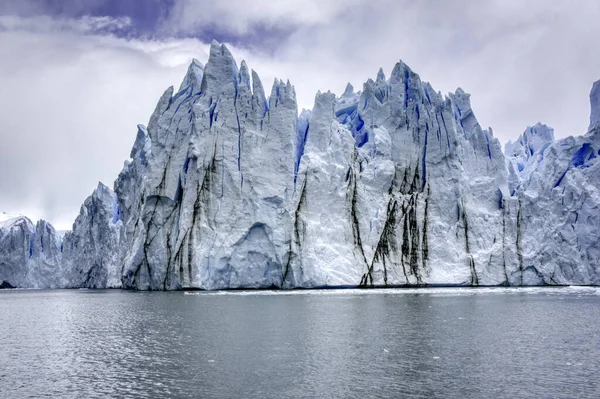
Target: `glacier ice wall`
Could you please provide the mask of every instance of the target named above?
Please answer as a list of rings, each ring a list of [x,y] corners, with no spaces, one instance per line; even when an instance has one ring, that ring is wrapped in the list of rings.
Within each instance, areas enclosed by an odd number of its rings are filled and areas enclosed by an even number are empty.
[[[61,245],[60,240],[54,228],[47,221],[40,220],[35,225],[26,217],[20,216],[0,222],[0,287],[5,288],[23,287],[34,288],[61,288],[67,283],[63,276],[61,264]]]
[[[374,80],[369,79],[357,93],[350,84],[340,98],[331,93],[317,93],[313,110],[298,113],[294,86],[276,79],[267,98],[259,76],[242,61],[239,68],[226,46],[213,42],[207,66],[194,59],[177,93],[172,86],[162,95],[147,126],[139,125],[132,151],[112,190],[101,183],[83,205],[71,231],[61,239],[45,221],[34,226],[26,217],[0,225],[0,280],[13,287],[119,287],[145,290],[352,286],[599,284],[600,230],[599,162],[600,152],[600,90],[596,82],[590,96],[592,107],[590,131],[586,135],[555,141],[552,129],[540,123],[527,129],[515,143],[508,143],[504,154],[491,129],[482,129],[471,107],[469,94],[459,89],[444,98],[402,62],[397,63],[388,79],[381,69]]]
[[[598,285],[600,268],[600,185],[598,181],[600,170],[600,126],[595,126],[586,135],[553,141],[551,136],[535,150],[523,149],[529,153],[527,161],[519,155],[508,157],[512,195],[518,199],[519,209],[517,220],[521,227],[519,231],[519,264],[523,271],[523,281],[519,284],[565,284]],[[522,137],[532,134],[532,129],[528,129]]]

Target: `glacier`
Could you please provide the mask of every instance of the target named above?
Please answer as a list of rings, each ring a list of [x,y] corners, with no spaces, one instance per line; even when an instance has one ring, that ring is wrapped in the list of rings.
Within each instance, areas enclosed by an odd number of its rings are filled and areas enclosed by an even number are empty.
[[[502,149],[491,128],[482,129],[470,104],[470,95],[460,88],[444,97],[400,60],[387,78],[381,70],[357,92],[349,83],[343,95],[317,92],[313,109],[299,112],[292,83],[275,80],[268,97],[258,75],[242,61],[239,67],[226,46],[213,41],[207,65],[193,59],[178,91],[170,86],[160,98],[147,126],[139,125],[131,153],[112,189],[101,183],[85,201],[71,231],[62,236],[48,223],[20,216],[0,221],[0,286],[31,288],[120,288],[144,290],[344,287],[600,285],[600,80],[592,87],[590,127],[586,135],[555,140],[553,129],[538,122]]]

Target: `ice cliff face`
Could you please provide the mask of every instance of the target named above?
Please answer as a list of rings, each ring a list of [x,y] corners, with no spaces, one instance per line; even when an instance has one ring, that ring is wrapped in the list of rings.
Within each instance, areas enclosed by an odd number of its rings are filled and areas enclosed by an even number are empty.
[[[12,217],[0,222],[0,288],[28,287],[33,288],[59,288],[64,286],[66,282],[64,279],[60,262],[61,258],[61,243],[53,227],[48,223],[42,220],[38,221],[35,225],[25,216]]]
[[[540,133],[541,126],[537,125],[533,128],[528,128],[514,146],[516,155],[508,157],[512,197],[518,198],[519,210],[517,221],[521,226],[519,240],[519,262],[524,269],[523,284],[600,284],[600,185],[598,181],[600,170],[600,125],[592,126],[587,135],[554,141],[552,133],[544,137]],[[524,143],[531,142],[536,133],[539,145],[532,147]],[[592,98],[592,111],[599,111],[594,107]],[[547,131],[545,125],[541,131]],[[521,142],[523,147],[518,149]]]
[[[72,288],[78,287],[87,288],[114,288],[121,287],[121,266],[123,254],[125,247],[123,241],[123,224],[121,218],[121,210],[117,197],[113,191],[101,183],[94,191],[84,202],[79,215],[74,222],[72,231],[66,233],[62,242],[62,265],[67,287]]]
[[[161,97],[147,127],[139,125],[133,149],[112,190],[101,184],[85,202],[72,230],[61,240],[50,226],[40,221],[35,228],[26,218],[0,225],[0,279],[14,287],[117,287],[141,289],[200,289],[345,286],[600,284],[600,206],[598,163],[600,144],[600,107],[598,83],[593,86],[591,128],[585,136],[554,141],[552,129],[540,124],[526,130],[516,143],[508,143],[505,156],[491,130],[482,130],[470,105],[469,95],[460,89],[444,98],[402,62],[397,63],[388,79],[380,69],[375,80],[369,79],[358,93],[350,84],[340,98],[329,92],[316,94],[314,109],[298,114],[294,88],[289,82],[275,81],[268,98],[257,74],[242,62],[239,68],[227,48],[214,42],[206,66],[194,59],[177,93],[171,86]]]

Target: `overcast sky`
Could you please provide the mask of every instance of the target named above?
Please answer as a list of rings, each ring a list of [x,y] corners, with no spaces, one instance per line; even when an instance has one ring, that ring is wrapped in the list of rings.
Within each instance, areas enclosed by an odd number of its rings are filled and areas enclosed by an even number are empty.
[[[193,56],[205,63],[211,39],[228,43],[239,64],[244,58],[268,87],[275,77],[289,80],[295,85],[300,107],[311,108],[317,90],[341,93],[348,81],[358,88],[382,66],[388,76],[399,58],[443,94],[461,87],[470,94],[474,111],[483,127],[491,126],[502,143],[517,137],[526,127],[540,121],[555,128],[556,137],[584,134],[589,123],[589,94],[593,81],[600,79],[600,1],[588,0],[328,0],[245,1],[239,0],[1,0],[0,5],[0,212],[23,213],[34,219],[45,218],[62,230],[70,227],[82,203],[100,181],[112,186],[133,144],[138,123],[146,124],[162,92],[171,85],[178,87]]]

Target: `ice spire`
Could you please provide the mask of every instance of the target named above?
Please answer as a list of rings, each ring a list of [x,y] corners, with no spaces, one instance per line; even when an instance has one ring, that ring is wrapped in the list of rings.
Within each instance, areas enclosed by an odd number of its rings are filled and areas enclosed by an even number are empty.
[[[202,78],[204,70],[204,65],[197,59],[193,58],[192,62],[190,64],[186,75],[180,86],[178,92],[188,87],[192,88],[193,91],[199,91],[201,86]]]
[[[600,79],[593,84],[592,89],[590,93],[590,98],[591,110],[589,131],[596,127],[600,126]]]
[[[239,71],[236,63],[232,55],[228,49],[224,44],[220,44],[214,40],[211,44],[209,59],[204,70],[201,87],[201,92],[210,92],[211,95],[219,95],[228,84],[236,84]]]

